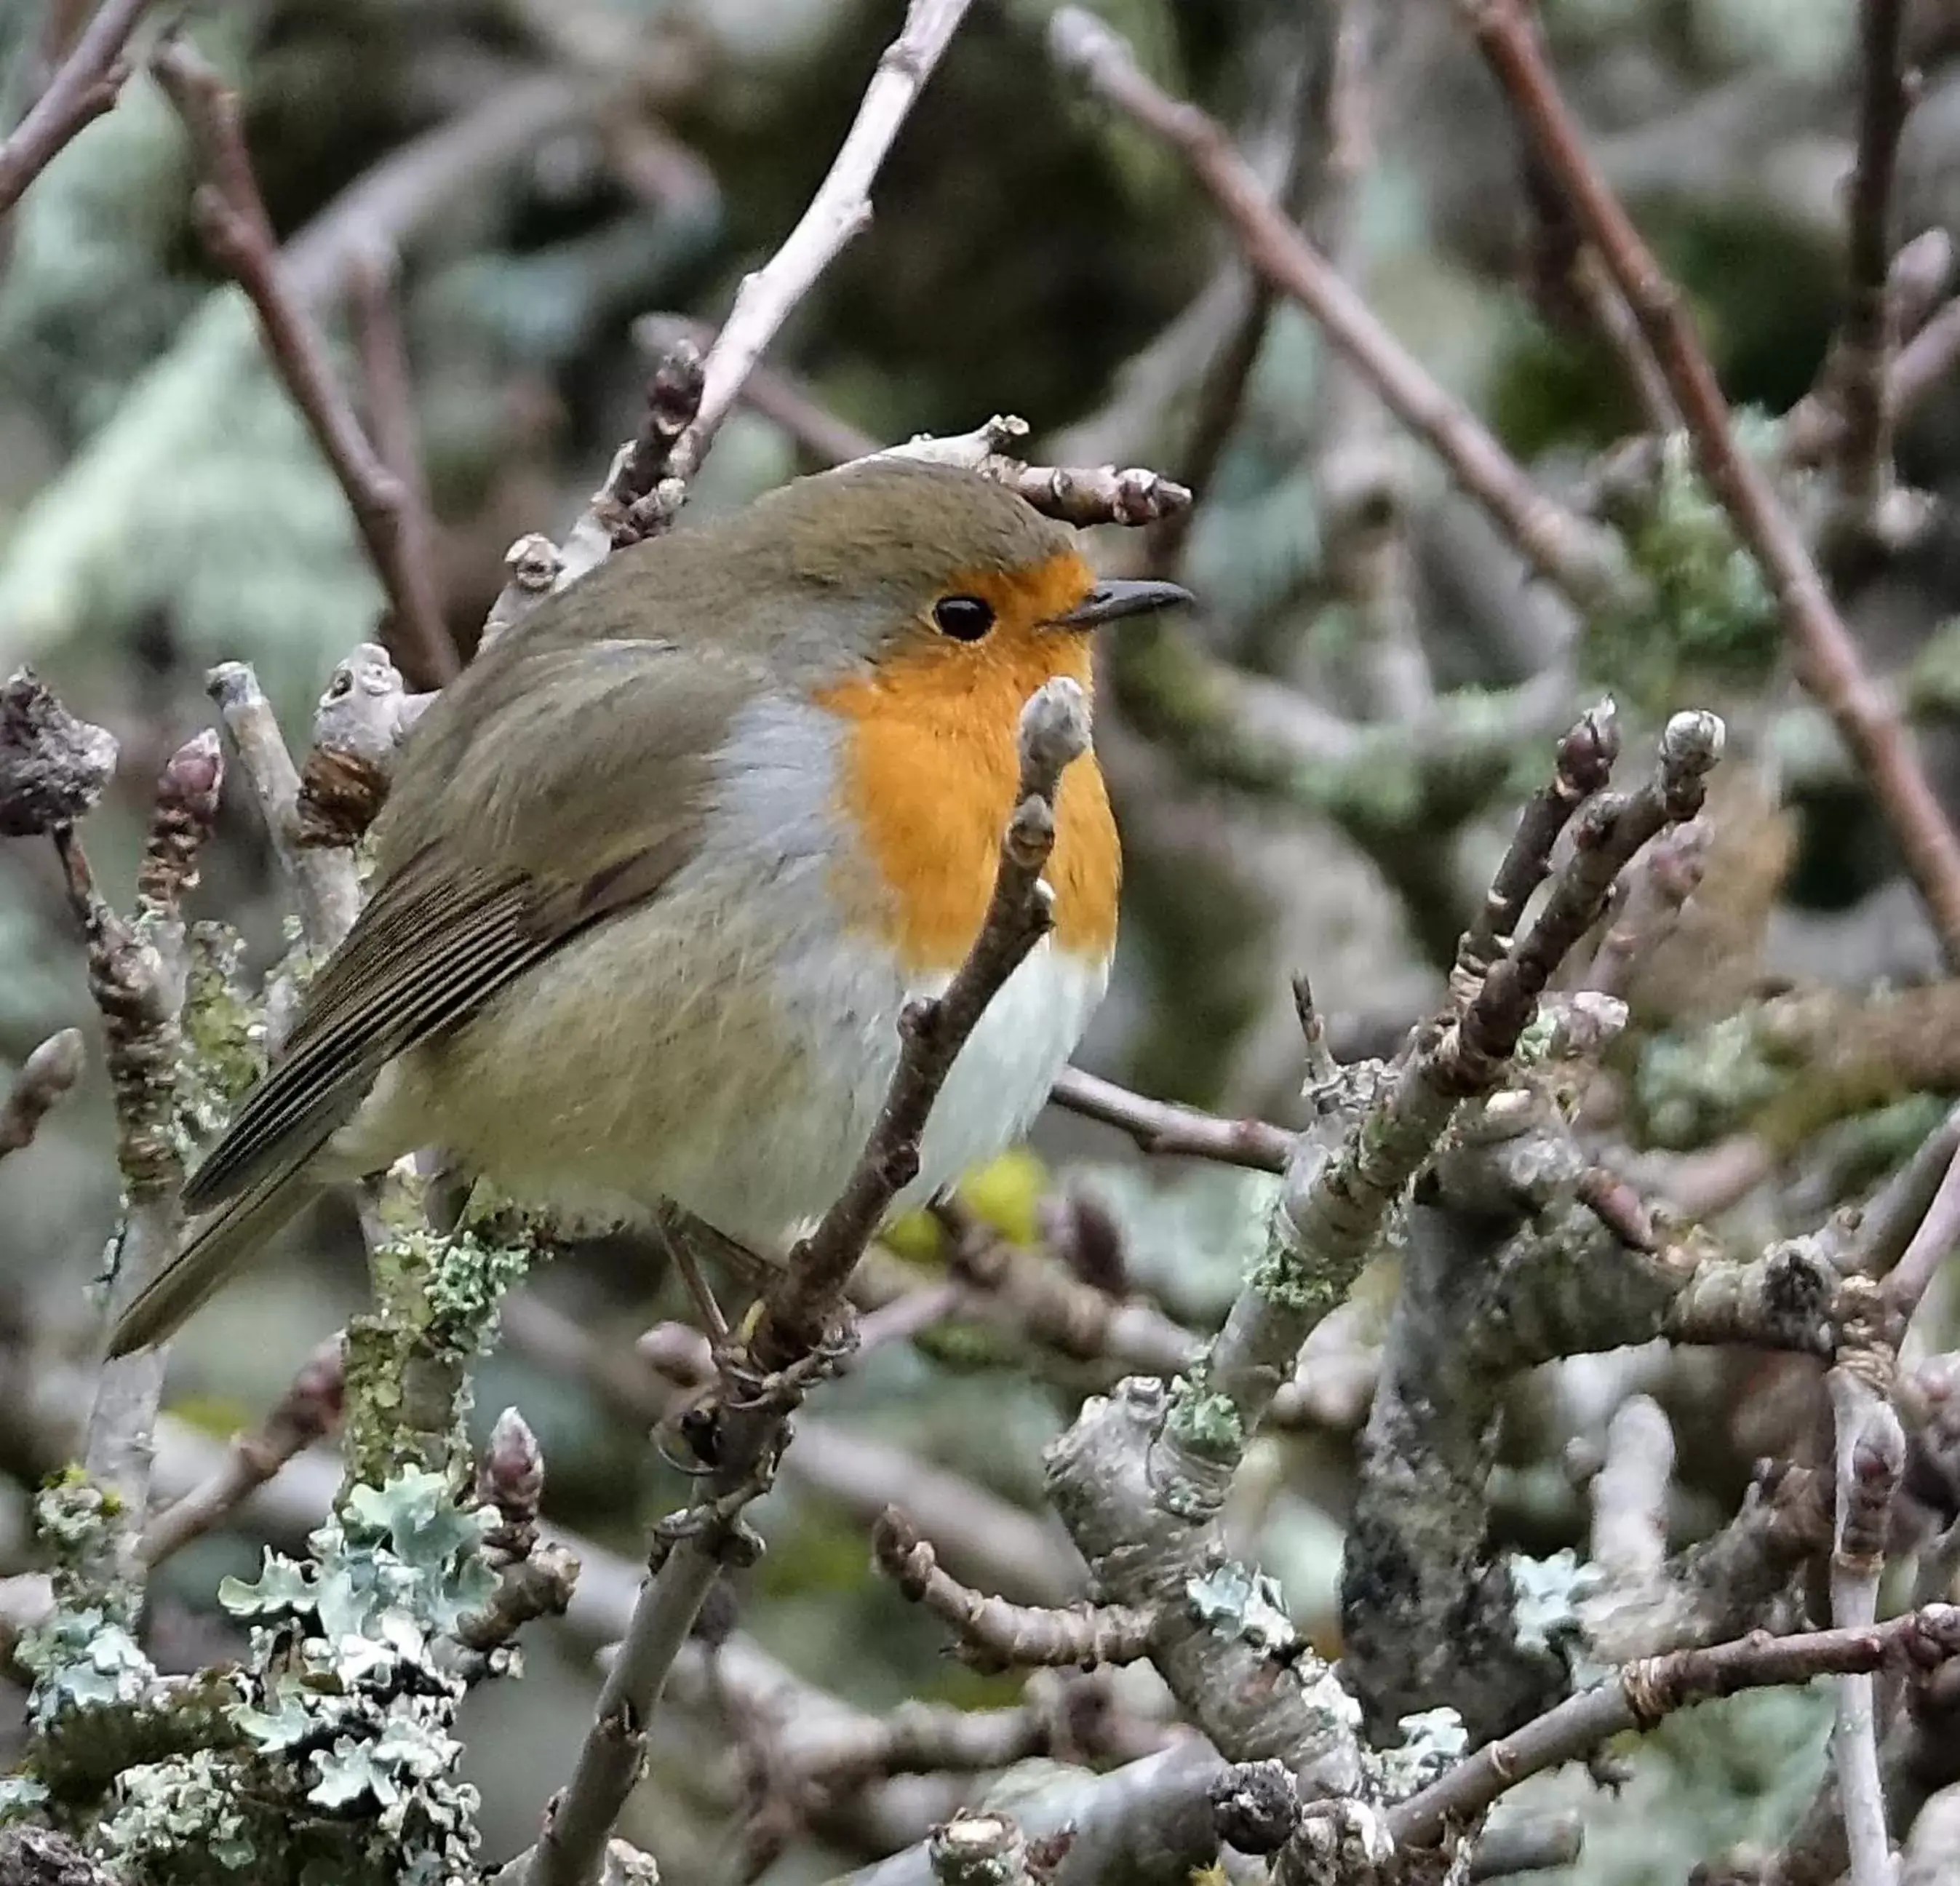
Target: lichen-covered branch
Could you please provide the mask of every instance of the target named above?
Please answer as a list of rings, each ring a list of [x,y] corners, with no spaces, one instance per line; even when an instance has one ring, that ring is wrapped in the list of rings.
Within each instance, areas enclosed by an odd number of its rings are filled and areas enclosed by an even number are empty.
[[[188,961],[180,898],[196,878],[197,853],[215,820],[223,773],[215,734],[202,734],[186,744],[167,763],[158,785],[151,822],[138,872],[135,921],[123,919],[97,893],[73,830],[57,831],[72,901],[87,939],[91,993],[103,1018],[126,1204],[113,1245],[106,1309],[111,1322],[174,1255],[182,1219],[177,1195],[184,1169],[184,1145],[177,1111]],[[99,1380],[84,1453],[89,1475],[125,1504],[127,1538],[132,1540],[146,1500],[152,1434],[161,1395],[165,1356],[160,1352],[110,1361]]]
[[[1269,1254],[1237,1300],[1202,1371],[1202,1386],[1181,1399],[1176,1435],[1213,1459],[1235,1459],[1312,1327],[1344,1298],[1408,1184],[1427,1160],[1462,1102],[1497,1086],[1554,969],[1596,919],[1621,865],[1664,827],[1692,817],[1700,806],[1704,777],[1720,753],[1722,724],[1711,715],[1688,714],[1669,722],[1654,777],[1633,794],[1596,796],[1580,812],[1572,857],[1530,929],[1491,968],[1453,1020],[1425,1029],[1398,1067],[1379,1074],[1379,1091],[1355,1110],[1360,1118],[1331,1155],[1309,1137],[1303,1140],[1273,1222]]]

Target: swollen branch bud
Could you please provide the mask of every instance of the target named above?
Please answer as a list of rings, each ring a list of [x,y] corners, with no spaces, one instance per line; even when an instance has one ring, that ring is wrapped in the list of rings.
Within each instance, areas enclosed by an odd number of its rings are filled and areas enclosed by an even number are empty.
[[[113,773],[119,749],[113,734],[74,717],[30,671],[22,668],[0,687],[0,836],[36,836],[75,823],[97,804]]]
[[[479,1499],[496,1509],[508,1527],[521,1528],[535,1525],[539,1512],[544,1483],[544,1464],[539,1442],[518,1410],[507,1407],[495,1422],[480,1460],[476,1489]]]
[[[23,1148],[31,1142],[43,1117],[75,1086],[85,1066],[85,1044],[80,1030],[71,1027],[58,1031],[35,1048],[21,1066],[4,1101],[0,1101],[0,1155]]]
[[[1052,797],[1061,774],[1069,763],[1090,750],[1091,736],[1090,708],[1087,696],[1079,683],[1064,676],[1047,681],[1027,702],[1020,715],[1018,742],[1025,794],[1032,792],[1046,799]]]

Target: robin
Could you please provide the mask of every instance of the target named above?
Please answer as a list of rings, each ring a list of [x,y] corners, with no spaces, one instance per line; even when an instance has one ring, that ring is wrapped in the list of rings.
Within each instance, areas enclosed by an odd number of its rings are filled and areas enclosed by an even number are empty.
[[[784,486],[740,513],[618,552],[486,649],[417,724],[374,834],[376,864],[362,916],[312,983],[285,1053],[185,1186],[190,1238],[112,1333],[116,1355],[163,1340],[319,1189],[434,1145],[513,1196],[578,1215],[641,1217],[668,1199],[753,1250],[778,1248],[844,1188],[894,1070],[903,1005],[943,988],[978,933],[1017,779],[1017,725],[1026,699],[1053,677],[1091,682],[1090,633],[1098,625],[1190,599],[1169,583],[1097,581],[1067,528],[975,473],[913,460],[876,458]],[[898,1203],[915,1205],[1017,1139],[1042,1105],[1105,989],[1117,925],[1120,849],[1101,776],[1089,754],[1062,778],[1050,865],[1053,927],[988,1008],[954,1066],[924,1135],[919,1175]]]

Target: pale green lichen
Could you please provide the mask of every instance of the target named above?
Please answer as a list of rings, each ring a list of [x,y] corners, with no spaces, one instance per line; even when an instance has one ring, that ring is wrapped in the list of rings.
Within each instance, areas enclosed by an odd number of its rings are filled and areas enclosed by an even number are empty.
[[[1636,1077],[1636,1092],[1651,1143],[1663,1147],[1690,1148],[1711,1142],[1777,1096],[1788,1078],[1768,1055],[1753,1006],[1689,1036],[1660,1034],[1645,1045]]]
[[[243,1872],[258,1858],[240,1792],[237,1766],[228,1755],[203,1749],[164,1761],[131,1766],[116,1779],[110,1811],[97,1825],[90,1844],[97,1856],[115,1864],[176,1871],[186,1856],[206,1855],[225,1872]]]
[[[1186,1583],[1185,1598],[1192,1617],[1220,1636],[1243,1642],[1264,1655],[1284,1659],[1298,1653],[1304,1642],[1284,1608],[1279,1586],[1268,1574],[1229,1559]]]
[[[390,1230],[370,1260],[377,1308],[349,1327],[345,1369],[348,1416],[344,1439],[350,1485],[383,1483],[404,1466],[439,1471],[460,1478],[468,1454],[463,1422],[470,1403],[469,1365],[484,1350],[502,1295],[523,1273],[532,1254],[528,1238],[498,1238],[466,1227],[445,1237],[431,1231],[406,1187],[391,1180],[384,1190],[383,1209]]]
[[[1738,542],[1726,511],[1703,483],[1686,435],[1675,432],[1662,442],[1658,477],[1644,502],[1618,519],[1637,573],[1647,580],[1647,592],[1637,610],[1605,609],[1589,617],[1584,650],[1587,672],[1653,711],[1662,711],[1692,687],[1726,682],[1754,685],[1771,670],[1781,647],[1775,601],[1755,560]],[[1777,449],[1777,423],[1758,412],[1737,414],[1737,441],[1751,456],[1765,461]]]
[[[1352,1741],[1363,1719],[1360,1704],[1341,1681],[1334,1668],[1307,1651],[1292,1666],[1316,1742]]]
[[[32,1775],[25,1773],[0,1776],[0,1825],[33,1817],[50,1799],[50,1792],[45,1784]]]
[[[1535,1559],[1522,1554],[1508,1554],[1504,1562],[1511,1587],[1513,1636],[1519,1648],[1528,1652],[1548,1653],[1561,1658],[1575,1683],[1589,1682],[1605,1674],[1604,1667],[1593,1665],[1586,1655],[1586,1638],[1581,1610],[1585,1601],[1602,1588],[1605,1576],[1599,1566],[1580,1559],[1570,1548],[1564,1548],[1545,1559]]]
[[[1201,1458],[1228,1464],[1236,1461],[1244,1450],[1247,1435],[1239,1410],[1228,1396],[1208,1389],[1205,1371],[1201,1365],[1187,1378],[1180,1378],[1173,1387],[1166,1422],[1169,1433],[1181,1445]]]
[[[1282,1206],[1274,1209],[1265,1252],[1254,1264],[1246,1279],[1247,1286],[1286,1312],[1309,1317],[1316,1323],[1341,1301],[1351,1279],[1337,1269],[1322,1273],[1311,1265]]]
[[[77,1610],[59,1610],[47,1623],[23,1635],[15,1650],[16,1659],[36,1677],[29,1706],[30,1721],[43,1728],[50,1727],[64,1714],[72,1710],[138,1703],[146,1696],[156,1677],[155,1669],[128,1630],[95,1607]]]
[[[442,1881],[466,1865],[473,1849],[474,1792],[453,1779],[463,1746],[450,1731],[466,1686],[448,1664],[443,1639],[494,1594],[497,1579],[482,1549],[495,1512],[459,1508],[444,1473],[411,1467],[379,1487],[358,1484],[347,1493],[337,1517],[310,1535],[309,1560],[299,1563],[267,1551],[257,1580],[225,1579],[218,1596],[228,1611],[253,1621],[253,1693],[231,1711],[231,1720],[262,1760],[298,1760],[305,1800],[317,1808],[362,1816],[365,1854],[392,1879]]]
[[[1445,1706],[1406,1716],[1397,1723],[1404,1738],[1398,1747],[1363,1752],[1370,1775],[1381,1798],[1392,1802],[1404,1799],[1439,1778],[1468,1752],[1469,1737],[1461,1718],[1454,1709]]]
[[[228,1123],[239,1101],[263,1072],[266,1057],[265,1024],[260,1005],[246,992],[240,974],[243,949],[243,940],[224,925],[198,924],[189,932],[186,996],[182,1020],[183,1043],[176,1092],[177,1116],[186,1157],[209,1142]]]
[[[266,1549],[261,1576],[254,1582],[228,1578],[218,1587],[219,1602],[238,1617],[317,1622],[321,1674],[365,1677],[377,1654],[417,1661],[426,1657],[430,1636],[453,1630],[462,1618],[488,1603],[497,1582],[481,1551],[481,1540],[497,1521],[493,1510],[457,1507],[444,1475],[410,1468],[380,1488],[357,1485],[343,1502],[340,1516],[310,1536],[310,1563],[298,1563]],[[358,1671],[330,1660],[358,1659]]]

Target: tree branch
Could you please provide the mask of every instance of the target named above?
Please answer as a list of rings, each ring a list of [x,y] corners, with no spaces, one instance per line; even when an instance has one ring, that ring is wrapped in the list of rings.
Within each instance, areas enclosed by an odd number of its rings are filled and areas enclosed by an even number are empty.
[[[459,669],[426,569],[413,567],[428,546],[417,541],[409,489],[372,446],[334,371],[325,336],[290,279],[254,179],[235,95],[188,43],[172,36],[152,55],[151,69],[182,116],[197,151],[204,178],[194,197],[195,219],[212,259],[237,281],[252,302],[267,355],[342,488],[368,556],[387,594],[401,661],[436,683],[451,678]]]
[[[344,1384],[343,1336],[338,1333],[313,1352],[281,1400],[256,1432],[234,1435],[215,1470],[148,1521],[138,1544],[138,1556],[146,1566],[154,1566],[219,1524],[302,1450],[326,1436],[339,1420]]]
[[[81,129],[113,108],[129,71],[125,49],[130,37],[148,9],[150,0],[104,0],[70,52],[14,130],[0,145],[0,216],[4,216],[39,173]]]
[[[1284,1171],[1293,1136],[1284,1129],[1258,1120],[1223,1118],[1176,1103],[1159,1101],[1129,1091],[1113,1082],[1071,1066],[1057,1078],[1050,1101],[1071,1112],[1117,1128],[1128,1135],[1141,1151],[1156,1155],[1191,1157],[1268,1172]]]
[[[675,446],[670,463],[672,474],[684,480],[692,476],[752,368],[796,305],[830,263],[869,224],[871,186],[896,135],[968,9],[971,0],[911,0],[900,34],[884,52],[838,157],[796,226],[764,268],[745,279],[705,364],[699,412]]]
[[[1758,1632],[1734,1642],[1649,1658],[1625,1666],[1615,1677],[1558,1704],[1513,1735],[1485,1745],[1436,1782],[1389,1811],[1389,1827],[1399,1843],[1417,1846],[1433,1843],[1451,1823],[1471,1820],[1529,1776],[1584,1755],[1607,1739],[1630,1730],[1647,1731],[1675,1709],[1754,1688],[1804,1684],[1821,1675],[1873,1672],[1888,1668],[1930,1668],[1960,1654],[1960,1608],[1934,1604],[1877,1625],[1772,1637]]]
[[[1624,594],[1629,579],[1617,541],[1544,492],[1476,417],[1446,392],[1389,332],[1328,262],[1291,225],[1216,123],[1195,106],[1170,98],[1145,76],[1127,43],[1099,18],[1071,5],[1054,14],[1048,43],[1056,65],[1100,98],[1174,148],[1209,192],[1236,234],[1248,261],[1264,280],[1302,304],[1399,420],[1431,448],[1538,573],[1585,607]]]
[[[1836,385],[1844,427],[1838,456],[1840,497],[1848,516],[1868,530],[1890,479],[1892,418],[1889,400],[1897,322],[1888,279],[1891,260],[1890,212],[1898,145],[1911,100],[1900,46],[1905,12],[1904,0],[1863,0],[1859,9],[1863,66],[1857,158],[1849,187],[1847,304],[1837,340]]]
[[[1769,581],[1803,683],[1825,708],[1858,762],[1930,911],[1949,965],[1960,967],[1960,841],[1933,791],[1895,702],[1869,677],[1797,525],[1781,504],[1768,476],[1737,444],[1727,406],[1677,287],[1666,276],[1602,175],[1544,60],[1529,15],[1519,0],[1456,0],[1491,67],[1640,323],[1681,412],[1704,476]]]

